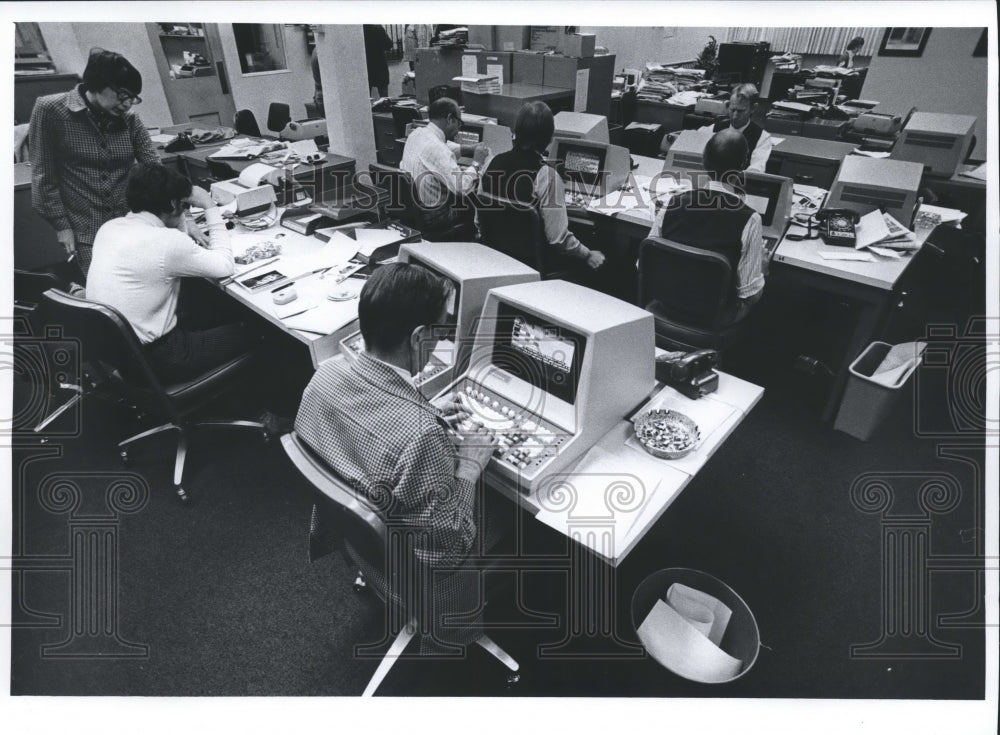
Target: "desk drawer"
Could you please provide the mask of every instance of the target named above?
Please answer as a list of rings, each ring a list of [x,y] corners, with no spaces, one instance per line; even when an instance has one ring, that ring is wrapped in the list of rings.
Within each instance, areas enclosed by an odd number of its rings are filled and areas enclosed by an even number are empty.
[[[828,189],[831,187],[840,164],[834,161],[814,161],[781,157],[776,173],[781,176],[789,177],[796,183]]]

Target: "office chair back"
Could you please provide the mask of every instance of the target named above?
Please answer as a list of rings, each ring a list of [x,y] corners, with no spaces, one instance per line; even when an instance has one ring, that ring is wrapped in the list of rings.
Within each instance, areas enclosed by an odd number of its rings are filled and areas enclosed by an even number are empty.
[[[40,273],[14,268],[14,310],[15,316],[24,316],[32,327],[33,332],[37,333],[35,328],[41,326],[41,316],[44,304],[43,299],[44,292],[52,288],[60,288],[59,279],[52,273]]]
[[[270,131],[277,132],[281,132],[288,124],[291,120],[290,107],[287,103],[273,102],[269,105],[267,123],[267,127]]]
[[[259,127],[253,112],[248,109],[241,109],[235,113],[234,120],[234,128],[237,134],[258,137],[261,135]]]
[[[229,164],[224,161],[218,160],[214,160],[207,156],[206,161],[212,179],[216,181],[224,181],[238,177],[238,173]]]
[[[462,104],[462,96],[460,87],[448,85],[438,85],[428,90],[428,104],[432,103],[442,97],[447,97],[453,100],[460,105]]]
[[[47,316],[63,327],[65,335],[80,340],[83,360],[89,363],[102,379],[115,385],[135,404],[179,421],[180,417],[166,390],[153,371],[131,326],[119,312],[110,306],[70,295],[56,289],[50,289],[43,294]]]
[[[475,200],[482,242],[490,247],[506,254],[538,271],[543,279],[554,277],[549,263],[547,242],[538,201],[527,204],[492,194],[480,193]]]
[[[413,107],[396,105],[391,108],[391,113],[394,125],[396,138],[403,138],[406,134],[406,125],[422,118],[419,110]]]
[[[638,304],[654,314],[658,346],[675,343],[683,347],[708,347],[719,348],[733,333],[735,326],[726,326],[726,319],[732,296],[733,273],[728,259],[722,254],[655,237],[643,240],[639,249],[639,275]]]
[[[421,226],[421,220],[413,196],[413,185],[411,177],[405,172],[400,169],[381,164],[374,163],[369,165],[373,185],[389,192],[389,198],[385,213],[390,217],[398,218],[402,223],[419,230]]]

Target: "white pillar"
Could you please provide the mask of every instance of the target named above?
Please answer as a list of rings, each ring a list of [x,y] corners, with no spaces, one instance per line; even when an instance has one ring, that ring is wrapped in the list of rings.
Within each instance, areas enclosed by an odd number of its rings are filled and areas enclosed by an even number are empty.
[[[367,170],[369,165],[376,162],[376,151],[366,68],[364,39],[361,25],[317,25],[314,30],[324,99],[324,109],[331,152],[356,158],[358,171]]]

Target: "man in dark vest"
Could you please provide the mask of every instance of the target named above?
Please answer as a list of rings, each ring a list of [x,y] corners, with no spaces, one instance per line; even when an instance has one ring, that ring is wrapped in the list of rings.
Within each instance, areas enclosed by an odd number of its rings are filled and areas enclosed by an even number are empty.
[[[575,271],[585,285],[592,285],[592,272],[604,265],[605,255],[599,251],[589,249],[568,230],[568,217],[565,202],[565,185],[555,168],[544,160],[544,154],[552,139],[554,131],[554,119],[550,108],[543,102],[531,102],[525,104],[518,113],[515,123],[513,149],[494,157],[482,177],[481,185],[483,192],[528,204],[535,198],[539,201],[546,238],[553,252],[553,269]]]
[[[751,119],[756,107],[759,94],[757,88],[752,84],[740,84],[732,90],[727,106],[728,118],[709,126],[705,126],[699,130],[717,132],[731,127],[742,133],[748,143],[748,152],[741,169],[763,173],[773,146],[771,135]]]
[[[761,296],[765,280],[763,252],[762,223],[760,215],[746,204],[726,181],[738,180],[748,149],[747,140],[734,129],[728,128],[714,134],[707,144],[703,154],[703,164],[710,177],[704,186],[672,197],[662,212],[662,220],[654,228],[661,237],[686,245],[721,253],[729,260],[735,276],[727,310],[727,323],[742,320]]]

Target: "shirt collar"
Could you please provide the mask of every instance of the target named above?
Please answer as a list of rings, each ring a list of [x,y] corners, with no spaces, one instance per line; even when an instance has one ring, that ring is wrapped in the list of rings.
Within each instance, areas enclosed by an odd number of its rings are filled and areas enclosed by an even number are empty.
[[[390,369],[402,378],[407,385],[415,388],[414,378],[409,373],[409,372],[397,366],[374,357],[374,356],[367,352],[367,356],[372,360]]]
[[[71,112],[78,113],[87,109],[87,104],[83,96],[83,86],[81,83],[69,91],[66,95],[65,102],[67,107]]]
[[[139,221],[154,227],[166,228],[166,224],[156,215],[147,211],[136,212],[130,212],[125,215],[125,219],[135,221]]]
[[[432,122],[430,122],[425,126],[440,142],[444,143],[447,142],[445,136],[444,132],[442,129]]]
[[[708,190],[732,195],[737,193],[730,187],[719,181],[712,179],[710,179],[705,187]]]

